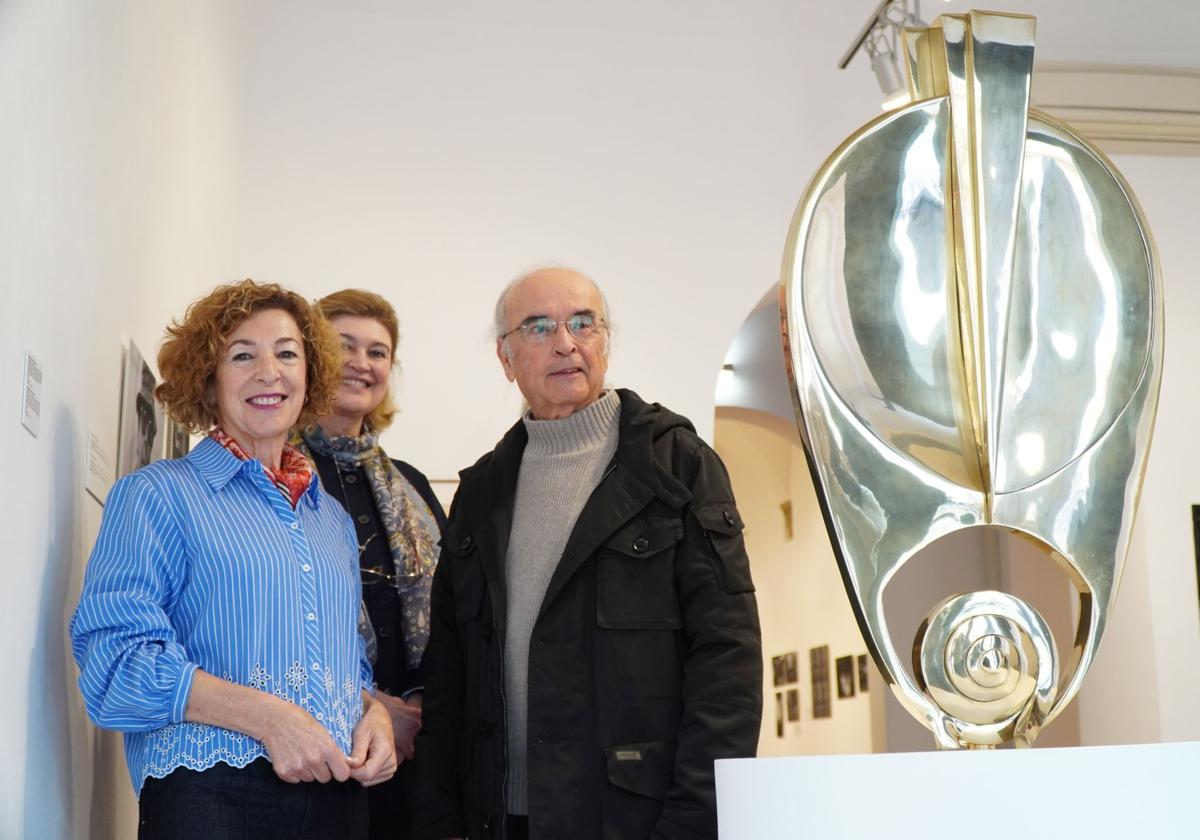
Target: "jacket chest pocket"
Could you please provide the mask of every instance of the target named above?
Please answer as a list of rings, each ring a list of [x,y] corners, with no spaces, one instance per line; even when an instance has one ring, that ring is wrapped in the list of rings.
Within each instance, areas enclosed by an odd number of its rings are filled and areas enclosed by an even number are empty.
[[[683,524],[679,519],[668,517],[645,517],[631,521],[607,539],[597,551],[596,613],[598,627],[610,629],[678,630],[682,626],[674,577],[674,549],[683,536]]]

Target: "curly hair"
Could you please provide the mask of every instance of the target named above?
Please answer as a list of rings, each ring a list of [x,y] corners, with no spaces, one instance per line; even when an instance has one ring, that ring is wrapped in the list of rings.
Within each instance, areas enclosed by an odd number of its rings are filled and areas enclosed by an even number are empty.
[[[326,296],[316,301],[316,306],[329,321],[344,315],[374,319],[384,327],[391,339],[391,361],[394,368],[397,364],[396,353],[399,340],[399,329],[397,316],[393,307],[380,295],[362,289],[345,289]],[[390,383],[381,403],[364,418],[371,431],[380,432],[390,425],[397,411],[392,398],[392,391]]]
[[[158,354],[158,368],[163,381],[154,392],[172,419],[192,433],[204,433],[218,424],[215,384],[216,371],[230,333],[250,316],[263,310],[281,310],[292,316],[301,333],[305,360],[305,400],[297,423],[304,424],[330,411],[341,380],[341,353],[337,336],[319,310],[299,295],[273,283],[261,284],[247,279],[237,283],[219,286],[188,307],[182,321],[175,320],[167,327],[164,340]]]

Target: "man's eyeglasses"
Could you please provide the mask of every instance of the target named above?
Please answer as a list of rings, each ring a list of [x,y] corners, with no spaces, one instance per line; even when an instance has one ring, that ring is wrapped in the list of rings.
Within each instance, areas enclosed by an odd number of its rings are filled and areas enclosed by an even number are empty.
[[[564,325],[572,337],[580,341],[587,341],[595,337],[605,325],[605,320],[590,313],[579,313],[561,321],[546,317],[532,317],[501,336],[501,341],[514,333],[520,333],[523,340],[533,344],[544,343],[557,332],[559,326]]]

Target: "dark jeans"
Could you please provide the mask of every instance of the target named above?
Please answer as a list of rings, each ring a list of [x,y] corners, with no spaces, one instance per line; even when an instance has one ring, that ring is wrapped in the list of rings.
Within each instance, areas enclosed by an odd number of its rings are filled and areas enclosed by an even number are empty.
[[[506,828],[507,840],[529,840],[529,824],[528,817],[524,815],[507,815],[506,820]]]
[[[367,836],[367,791],[356,781],[290,784],[277,778],[269,762],[264,757],[239,770],[222,763],[200,772],[179,768],[162,779],[146,779],[139,801],[139,840],[347,840],[365,840]]]
[[[370,818],[369,840],[411,840],[413,833],[414,812],[413,807],[414,788],[419,765],[412,758],[400,764],[394,777],[389,781],[367,788]]]

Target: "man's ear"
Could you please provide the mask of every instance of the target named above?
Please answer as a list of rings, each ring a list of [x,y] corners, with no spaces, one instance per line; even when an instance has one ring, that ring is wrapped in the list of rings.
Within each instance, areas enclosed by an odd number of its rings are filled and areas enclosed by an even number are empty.
[[[510,349],[506,339],[501,339],[496,341],[496,354],[503,367],[506,376],[509,382],[515,381],[515,374],[512,363]]]

